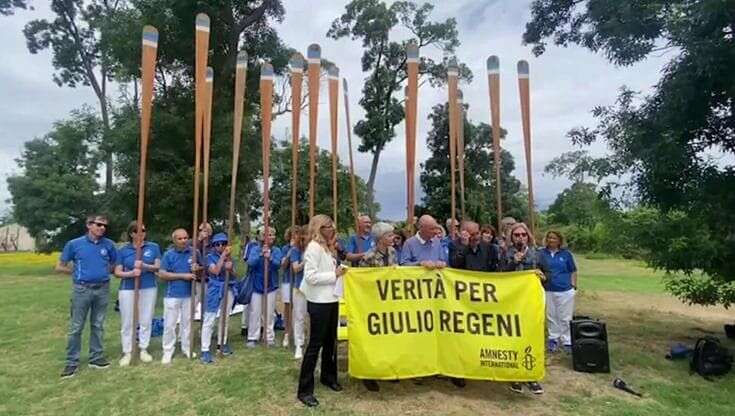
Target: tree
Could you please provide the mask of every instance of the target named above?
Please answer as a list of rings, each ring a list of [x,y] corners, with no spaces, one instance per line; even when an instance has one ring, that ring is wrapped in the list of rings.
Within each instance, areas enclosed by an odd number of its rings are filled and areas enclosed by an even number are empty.
[[[272,151],[271,168],[271,186],[270,190],[271,206],[271,221],[280,231],[291,225],[291,193],[292,185],[291,144],[285,141]],[[317,159],[317,163],[321,168],[317,170],[316,185],[317,198],[315,208],[316,212],[332,216],[332,199],[331,154],[324,150],[319,150]],[[338,231],[345,232],[354,228],[349,171],[345,166],[338,162],[337,172],[338,180]],[[308,158],[309,144],[304,138],[299,145],[299,156],[297,198],[297,224],[308,224],[308,214],[309,210],[308,201]],[[368,212],[367,188],[363,178],[356,177],[358,208],[358,212]],[[377,211],[380,207],[374,207],[372,211]]]
[[[369,73],[363,86],[360,104],[366,111],[365,119],[357,122],[353,131],[362,139],[358,151],[372,153],[373,157],[367,185],[370,203],[374,202],[374,186],[381,152],[395,135],[394,127],[404,119],[402,84],[407,78],[405,47],[410,40],[415,40],[420,48],[434,46],[446,55],[453,53],[459,43],[455,19],[451,18],[439,23],[428,20],[434,5],[426,4],[419,6],[409,1],[397,1],[390,5],[378,0],[353,0],[345,6],[345,13],[333,21],[327,36],[337,39],[349,36],[353,39],[361,39],[365,51],[362,58],[362,71]],[[440,63],[422,56],[419,65],[419,75],[436,87],[446,82],[446,71],[449,60],[446,56]],[[390,32],[402,28],[412,36],[399,42],[390,41]],[[460,78],[469,81],[473,75],[465,65],[460,65]]]
[[[24,9],[28,8],[28,0],[0,0],[0,15],[12,15],[15,8]]]
[[[102,149],[105,154],[106,173],[105,178],[105,189],[107,193],[112,189],[113,157],[110,144],[107,139],[110,129],[110,105],[107,88],[108,82],[112,80],[111,64],[110,59],[101,45],[101,28],[105,19],[119,8],[123,7],[123,2],[69,0],[52,0],[50,6],[52,11],[56,16],[55,20],[40,19],[29,22],[24,29],[28,49],[33,55],[50,47],[53,52],[53,65],[57,72],[52,76],[56,85],[74,88],[79,85],[88,86],[92,88],[98,100],[103,124],[103,134]]]
[[[466,213],[470,219],[483,223],[497,224],[494,194],[494,159],[492,151],[491,132],[490,126],[484,123],[476,125],[469,120],[465,120],[464,130],[465,150],[465,177]],[[449,218],[451,214],[450,199],[450,165],[448,145],[449,130],[447,104],[434,106],[429,116],[432,126],[427,138],[427,145],[432,155],[422,164],[420,178],[424,196],[422,201],[424,206],[418,212],[427,212],[438,218]],[[522,218],[526,216],[527,196],[521,189],[521,183],[513,176],[514,164],[513,157],[509,152],[501,150],[501,190],[504,215]],[[507,131],[501,130],[501,137],[505,137]],[[457,188],[457,200],[459,200],[459,188]]]
[[[43,137],[26,142],[22,154],[16,161],[23,170],[23,174],[10,177],[7,180],[12,202],[14,206],[14,216],[20,224],[28,228],[30,234],[36,239],[39,249],[44,250],[60,249],[65,241],[82,233],[86,215],[96,210],[98,199],[96,195],[98,188],[95,171],[98,163],[96,150],[102,137],[102,123],[89,108],[85,110],[74,112],[69,120],[55,124],[53,130]]]
[[[610,205],[601,198],[594,184],[586,183],[574,183],[571,187],[564,190],[558,195],[555,200],[549,207],[547,211],[551,223],[567,225],[577,224],[582,226],[591,227],[607,218],[611,213]]]
[[[624,0],[619,2],[539,0],[532,4],[532,20],[527,25],[523,41],[533,45],[535,54],[543,54],[549,37],[558,45],[578,44],[596,52],[602,52],[612,62],[619,65],[630,65],[643,59],[655,51],[665,49],[675,53],[651,94],[646,97],[624,88],[615,106],[594,108],[593,114],[599,121],[596,128],[578,128],[568,133],[573,143],[584,147],[600,140],[611,150],[606,168],[596,172],[597,177],[629,177],[640,203],[660,212],[648,226],[661,234],[640,241],[649,251],[648,261],[650,265],[670,271],[683,271],[687,276],[673,293],[690,302],[731,304],[735,299],[735,243],[735,193],[735,168],[731,161],[735,146],[735,80],[730,74],[735,63],[735,10],[731,1],[652,1]],[[730,157],[715,159],[712,151],[718,151]],[[702,297],[701,287],[716,288]],[[687,239],[687,226],[698,233]],[[705,277],[693,277],[694,270],[704,271]]]

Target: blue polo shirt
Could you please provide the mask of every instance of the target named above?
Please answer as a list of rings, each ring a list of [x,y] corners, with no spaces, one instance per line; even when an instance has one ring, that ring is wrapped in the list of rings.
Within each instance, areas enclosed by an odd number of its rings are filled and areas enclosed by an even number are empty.
[[[215,279],[224,282],[227,272],[224,266],[224,262],[219,274],[214,274],[210,272],[209,266],[217,264],[221,256],[214,248],[213,251],[208,252],[207,257],[207,262],[206,266],[207,274],[210,279]],[[230,274],[229,285],[231,287],[235,285],[237,281],[236,274],[234,267]]]
[[[101,283],[109,281],[110,267],[115,263],[117,256],[117,251],[112,240],[104,237],[97,241],[92,241],[87,233],[85,235],[69,241],[65,245],[59,260],[64,263],[72,262],[74,263],[72,275],[74,283]]]
[[[161,270],[172,273],[191,273],[192,253],[192,246],[188,246],[179,252],[175,247],[168,249],[164,254],[161,263]],[[191,296],[191,292],[192,282],[187,280],[182,280],[170,280],[166,281],[166,287],[164,293],[164,297],[169,298],[187,298]],[[199,255],[196,257],[201,265],[201,259]]]
[[[135,247],[131,242],[119,249],[116,264],[122,266],[125,272],[133,270],[136,256],[136,251]],[[161,255],[159,246],[155,243],[144,240],[141,250],[141,259],[145,264],[152,265],[156,259],[160,259]],[[156,287],[156,277],[154,272],[146,270],[141,273],[140,280],[140,289],[146,289]],[[134,279],[128,278],[122,279],[119,290],[134,290]]]
[[[552,253],[547,247],[538,252],[538,259],[542,270],[546,275],[548,280],[545,285],[547,291],[554,292],[564,292],[572,289],[571,277],[572,273],[578,271],[572,253],[566,249],[559,249],[556,253]]]
[[[286,268],[283,273],[282,278],[282,283],[291,283],[291,268],[289,263],[289,267]],[[282,254],[282,259],[287,255],[291,249],[291,245],[290,244],[286,244],[280,249]]]
[[[302,252],[297,247],[293,247],[291,251],[290,258],[291,264],[302,261]],[[303,269],[295,275],[294,280],[294,288],[299,288],[303,279]]]
[[[351,235],[346,248],[347,253],[354,254],[360,253],[364,253],[375,247],[375,242],[371,234],[358,236],[356,235]],[[358,240],[360,244],[358,247]]]
[[[249,273],[252,269],[253,287],[254,292],[260,294],[264,294],[264,263],[262,253],[262,248],[260,244],[256,244],[252,248],[249,253],[247,261]],[[282,256],[281,250],[275,246],[271,248],[271,255],[269,273],[268,291],[269,293],[275,290],[279,287],[278,280],[278,272]]]

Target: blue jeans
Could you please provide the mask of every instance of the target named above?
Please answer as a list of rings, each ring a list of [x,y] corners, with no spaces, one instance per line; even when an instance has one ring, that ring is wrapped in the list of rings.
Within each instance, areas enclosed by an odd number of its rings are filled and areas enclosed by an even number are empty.
[[[103,342],[104,330],[103,326],[106,314],[106,310],[109,297],[109,282],[98,285],[82,285],[74,283],[72,288],[71,299],[70,322],[68,334],[66,365],[79,366],[81,343],[81,337],[88,313],[90,313],[90,330],[89,361],[93,362],[103,358]]]

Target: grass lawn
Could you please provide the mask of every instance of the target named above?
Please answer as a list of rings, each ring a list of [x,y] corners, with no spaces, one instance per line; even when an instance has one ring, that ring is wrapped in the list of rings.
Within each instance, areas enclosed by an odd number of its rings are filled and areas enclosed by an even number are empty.
[[[322,404],[315,410],[306,409],[294,399],[299,365],[285,348],[245,350],[239,335],[234,336],[235,355],[208,366],[176,356],[172,365],[164,368],[159,362],[122,369],[116,363],[120,351],[119,316],[109,304],[104,345],[113,366],[106,370],[93,370],[84,365],[87,355],[88,330],[84,331],[81,373],[69,380],[58,379],[63,365],[68,318],[70,278],[50,273],[55,256],[17,255],[0,254],[0,415],[152,415],[163,414],[188,415],[309,414],[350,415],[488,414],[549,415],[569,414],[592,415],[735,415],[735,374],[713,382],[689,375],[687,362],[671,362],[662,358],[672,342],[693,343],[702,333],[713,332],[723,339],[722,324],[735,321],[735,314],[720,308],[689,308],[664,293],[660,274],[650,271],[637,262],[613,259],[577,259],[580,271],[577,313],[604,319],[608,324],[612,373],[593,375],[572,372],[570,356],[561,353],[547,357],[546,395],[538,397],[513,394],[504,384],[470,381],[465,389],[458,390],[446,380],[432,379],[419,386],[409,381],[382,384],[380,393],[368,393],[360,382],[339,374],[346,391],[335,394],[318,385],[316,393]],[[620,377],[645,395],[641,400],[611,388],[612,378]],[[160,360],[161,337],[153,339],[149,350]],[[239,316],[231,321],[231,333],[239,334]],[[342,345],[340,367],[346,370],[345,349]],[[727,345],[735,351],[735,343],[727,341]]]

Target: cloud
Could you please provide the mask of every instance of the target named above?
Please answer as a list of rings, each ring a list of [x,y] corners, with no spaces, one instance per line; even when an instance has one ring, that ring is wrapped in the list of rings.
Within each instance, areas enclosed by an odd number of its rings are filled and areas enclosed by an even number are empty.
[[[613,104],[621,84],[646,92],[656,83],[661,69],[671,56],[652,58],[631,67],[617,68],[600,56],[578,47],[563,48],[551,47],[540,57],[534,57],[529,47],[523,46],[521,36],[529,16],[530,1],[463,1],[434,1],[435,9],[432,18],[436,20],[454,17],[457,21],[461,45],[457,51],[458,58],[470,66],[474,74],[473,84],[461,86],[469,106],[468,117],[474,122],[490,122],[485,61],[488,55],[497,54],[501,61],[501,124],[509,133],[504,145],[516,158],[516,177],[526,183],[524,154],[516,76],[516,61],[523,58],[529,61],[531,73],[531,107],[534,181],[537,205],[545,208],[569,181],[542,176],[543,168],[553,157],[573,148],[564,134],[571,128],[595,123],[589,112],[595,106]],[[0,70],[5,75],[0,103],[0,160],[6,162],[18,156],[23,142],[48,131],[54,120],[65,118],[71,110],[85,103],[96,106],[95,97],[89,88],[58,88],[51,80],[52,68],[50,54],[29,55],[21,31],[27,20],[49,14],[48,9],[39,4],[36,11],[23,11],[4,19],[0,31],[8,58],[0,63]],[[361,41],[348,39],[332,40],[325,36],[333,20],[343,13],[345,0],[322,1],[317,8],[311,0],[289,0],[286,4],[286,17],[276,28],[286,44],[304,53],[311,42],[321,43],[324,58],[334,61],[340,68],[340,75],[349,81],[351,118],[354,125],[365,113],[358,103],[361,87],[366,74],[361,72],[360,58],[362,54]],[[383,209],[379,217],[400,220],[405,214],[405,175],[402,170],[405,163],[404,124],[396,127],[396,137],[385,149],[381,157],[376,182],[376,196]],[[446,101],[446,90],[433,89],[426,85],[419,91],[419,116],[417,144],[417,165],[428,157],[424,139],[430,127],[427,117],[432,106]],[[327,85],[322,83],[319,113],[319,146],[330,148]],[[342,97],[339,93],[339,157],[347,162],[348,154]],[[361,177],[368,178],[372,155],[355,152],[356,171]],[[273,128],[274,135],[281,140],[290,126],[290,116],[277,118]],[[13,163],[3,163],[0,172],[2,177],[15,168]],[[301,126],[303,135],[308,133],[308,115],[304,111]],[[420,53],[440,58],[438,50],[426,48]],[[3,180],[0,184],[0,196],[8,194]],[[592,149],[597,154],[604,154],[605,148],[601,145]],[[357,147],[359,138],[353,136],[353,148]]]

